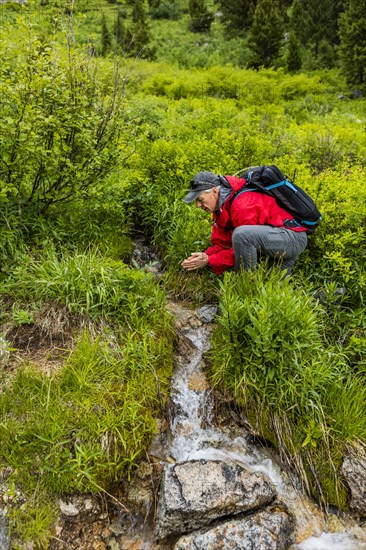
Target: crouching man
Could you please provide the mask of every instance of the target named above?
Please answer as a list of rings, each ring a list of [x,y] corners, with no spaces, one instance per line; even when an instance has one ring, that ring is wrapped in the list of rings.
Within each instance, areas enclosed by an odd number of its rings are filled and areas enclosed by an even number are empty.
[[[273,197],[256,191],[239,192],[246,184],[244,179],[231,176],[218,176],[211,172],[200,171],[190,182],[190,191],[183,200],[187,203],[196,202],[196,206],[212,214],[213,220],[213,226],[211,238],[211,246],[203,252],[195,252],[180,264],[186,269],[190,271],[208,266],[218,275],[227,270],[239,270],[241,265],[247,270],[253,270],[257,263],[259,256],[267,256],[271,265],[277,260],[289,275],[299,254],[306,248],[307,242],[306,228],[298,224],[291,215],[279,206]]]

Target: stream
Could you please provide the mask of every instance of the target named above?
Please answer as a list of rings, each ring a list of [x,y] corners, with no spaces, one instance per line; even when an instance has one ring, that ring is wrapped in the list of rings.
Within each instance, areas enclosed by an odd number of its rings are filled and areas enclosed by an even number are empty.
[[[168,454],[177,462],[181,462],[200,459],[232,462],[243,466],[251,472],[261,472],[269,478],[277,493],[278,500],[283,501],[296,519],[295,544],[290,547],[294,550],[357,550],[366,547],[366,532],[350,517],[339,518],[334,514],[325,515],[316,504],[306,497],[293,483],[282,469],[274,454],[270,449],[253,445],[250,435],[242,427],[240,435],[225,432],[215,426],[213,420],[214,401],[205,376],[203,355],[210,347],[210,338],[213,325],[200,322],[200,310],[196,313],[183,308],[176,304],[170,304],[169,309],[177,318],[180,333],[176,365],[171,384],[170,435]],[[190,348],[190,354],[185,353],[186,348]]]
[[[216,403],[205,374],[205,354],[210,348],[218,307],[206,305],[194,311],[185,305],[169,301],[166,307],[174,319],[177,338],[167,420],[161,422],[160,429],[148,450],[148,461],[142,463],[120,498],[123,503],[108,512],[93,495],[75,495],[60,501],[61,516],[50,549],[61,550],[66,547],[75,550],[331,550],[360,550],[366,548],[366,528],[360,525],[352,515],[336,510],[325,514],[317,504],[305,495],[294,473],[290,478],[281,466],[279,458],[274,449],[260,444],[238,418],[220,417],[225,404]],[[158,279],[161,275],[161,265],[142,238],[135,246],[133,265],[149,271]],[[8,546],[2,546],[2,537],[7,540],[6,532],[1,530],[0,515],[0,550]],[[219,410],[220,419],[214,418]]]
[[[253,436],[240,426],[216,426],[214,420],[214,399],[205,375],[205,367],[204,354],[209,350],[217,306],[206,306],[194,311],[180,304],[169,302],[167,307],[175,319],[178,342],[175,357],[175,367],[171,382],[171,393],[168,414],[169,426],[165,433],[156,437],[149,452],[161,460],[164,468],[189,461],[219,461],[230,464],[237,464],[249,472],[264,474],[270,481],[275,490],[278,502],[284,503],[290,513],[295,519],[295,526],[291,550],[360,550],[366,548],[366,529],[362,527],[349,515],[341,512],[325,514],[318,505],[303,493],[295,475],[290,479],[281,466],[274,450],[253,443]],[[148,248],[141,245],[136,248],[137,263],[153,266],[156,259]],[[145,550],[161,548],[173,548],[173,545],[156,543],[150,529],[148,538],[145,524],[145,543],[139,547]],[[151,271],[159,273],[160,264]],[[241,548],[241,545],[226,548]],[[202,547],[194,545],[194,549]]]

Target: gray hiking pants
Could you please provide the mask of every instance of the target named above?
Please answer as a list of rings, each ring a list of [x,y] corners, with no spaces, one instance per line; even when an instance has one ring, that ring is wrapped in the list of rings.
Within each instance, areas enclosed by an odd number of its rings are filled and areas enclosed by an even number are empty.
[[[279,260],[282,267],[289,275],[298,256],[306,248],[307,242],[307,236],[305,232],[297,232],[289,229],[262,225],[244,225],[236,228],[233,233],[232,238],[233,247],[235,255],[235,265],[234,270],[237,271],[242,266],[248,270],[253,270],[258,260],[258,255],[263,255],[270,258],[269,262],[272,266],[275,260]]]

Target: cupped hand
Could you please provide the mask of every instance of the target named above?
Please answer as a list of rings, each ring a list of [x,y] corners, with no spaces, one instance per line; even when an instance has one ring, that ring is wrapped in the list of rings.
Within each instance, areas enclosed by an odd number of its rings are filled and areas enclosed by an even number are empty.
[[[182,267],[188,270],[193,270],[198,269],[204,267],[208,264],[208,256],[206,253],[202,252],[196,252],[191,254],[191,256],[186,259],[181,263]]]

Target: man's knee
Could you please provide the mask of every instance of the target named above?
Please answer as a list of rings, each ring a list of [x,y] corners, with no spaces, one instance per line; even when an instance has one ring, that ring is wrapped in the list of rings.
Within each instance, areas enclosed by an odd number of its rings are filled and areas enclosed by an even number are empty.
[[[236,228],[235,228],[232,235],[232,242],[234,246],[238,243],[252,243],[253,238],[252,240],[253,235],[251,230],[246,226],[240,226]]]

